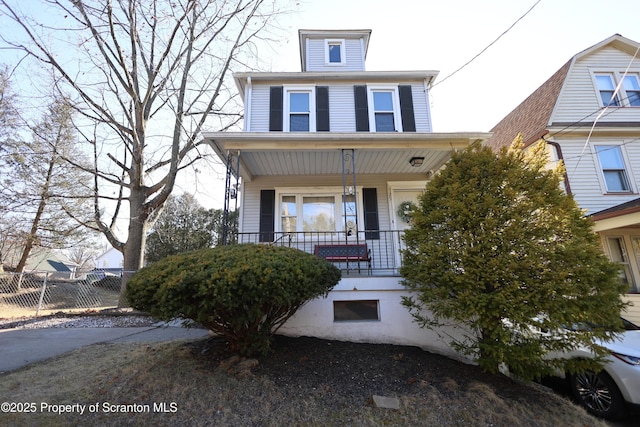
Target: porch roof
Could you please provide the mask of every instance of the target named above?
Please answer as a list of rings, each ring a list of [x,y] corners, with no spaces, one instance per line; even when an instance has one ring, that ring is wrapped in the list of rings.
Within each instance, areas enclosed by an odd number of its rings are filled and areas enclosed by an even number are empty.
[[[210,144],[224,163],[229,152],[234,155],[240,154],[240,176],[244,179],[250,181],[256,176],[272,175],[310,175],[341,174],[342,149],[356,149],[356,173],[361,174],[375,174],[406,173],[420,175],[432,173],[440,168],[450,157],[453,151],[465,148],[475,141],[484,141],[490,137],[490,133],[430,133],[322,132],[300,133],[272,132],[238,132],[234,133],[212,132],[203,135],[206,142]],[[413,157],[424,157],[422,166],[414,167],[408,161]]]
[[[623,227],[640,227],[640,198],[635,199],[589,215],[595,222],[594,230],[597,232]]]

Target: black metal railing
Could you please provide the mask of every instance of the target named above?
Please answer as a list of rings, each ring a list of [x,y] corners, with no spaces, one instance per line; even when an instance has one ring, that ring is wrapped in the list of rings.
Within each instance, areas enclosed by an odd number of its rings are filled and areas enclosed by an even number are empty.
[[[369,252],[370,260],[355,260],[331,261],[348,274],[369,274],[381,276],[388,275],[397,276],[401,261],[400,253],[402,242],[403,231],[397,230],[380,231],[371,232],[360,232],[356,234],[345,232],[277,232],[270,233],[250,232],[242,232],[237,234],[237,243],[258,243],[292,247],[312,254],[317,253],[316,246],[321,245],[366,245]]]

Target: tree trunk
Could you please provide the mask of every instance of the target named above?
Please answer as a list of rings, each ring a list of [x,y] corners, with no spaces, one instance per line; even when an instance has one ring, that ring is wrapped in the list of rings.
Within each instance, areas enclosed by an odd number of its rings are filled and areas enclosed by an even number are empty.
[[[146,234],[149,214],[145,205],[145,193],[143,188],[132,188],[129,202],[130,204],[130,218],[128,230],[128,237],[123,249],[123,271],[122,282],[119,299],[118,307],[123,308],[129,306],[126,297],[126,288],[128,279],[144,265],[144,249],[146,242]]]

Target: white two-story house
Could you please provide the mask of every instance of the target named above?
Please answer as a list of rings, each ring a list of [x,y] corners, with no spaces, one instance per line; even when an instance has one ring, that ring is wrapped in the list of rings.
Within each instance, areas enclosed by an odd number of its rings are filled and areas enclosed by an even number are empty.
[[[546,141],[551,161],[563,160],[566,168],[564,184],[566,190],[595,222],[595,230],[599,233],[604,252],[621,266],[621,278],[628,286],[629,294],[625,297],[635,303],[626,316],[640,324],[640,179],[640,44],[619,35],[613,36],[575,55],[552,76],[492,129],[493,137],[486,143],[494,149],[510,144],[519,132],[523,134],[526,146],[542,138]]]
[[[365,62],[371,34],[371,30],[299,30],[301,72],[246,72],[233,75],[244,102],[245,115],[243,132],[206,133],[204,137],[227,166],[227,203],[235,196],[240,210],[237,241],[291,246],[326,258],[342,269],[342,280],[327,298],[310,301],[281,329],[284,333],[340,339],[414,344],[432,348],[437,338],[414,325],[406,309],[401,306],[401,295],[407,295],[398,273],[403,230],[408,227],[406,206],[416,202],[428,179],[445,164],[454,150],[463,149],[473,142],[487,140],[489,133],[432,133],[429,92],[437,71],[366,71]]]

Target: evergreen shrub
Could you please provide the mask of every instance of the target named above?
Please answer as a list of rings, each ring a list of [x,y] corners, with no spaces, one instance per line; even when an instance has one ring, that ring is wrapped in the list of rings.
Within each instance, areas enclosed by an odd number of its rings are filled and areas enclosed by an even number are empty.
[[[341,279],[340,270],[332,264],[320,258],[296,249],[268,245],[243,244],[214,247],[167,257],[142,269],[130,278],[127,285],[127,298],[134,308],[146,311],[157,318],[169,320],[179,316],[193,320],[228,340],[231,351],[246,356],[265,354],[270,351],[271,337],[305,302],[320,296],[325,296]]]

